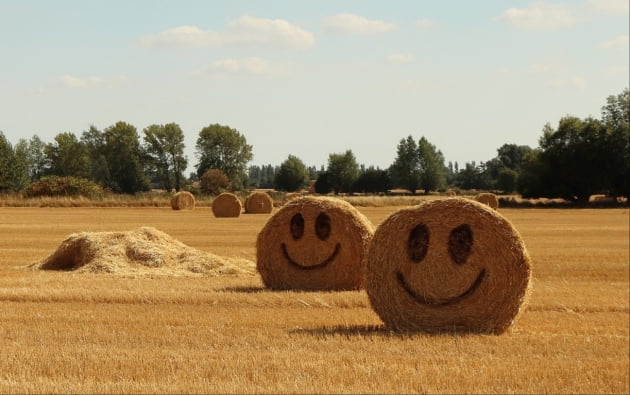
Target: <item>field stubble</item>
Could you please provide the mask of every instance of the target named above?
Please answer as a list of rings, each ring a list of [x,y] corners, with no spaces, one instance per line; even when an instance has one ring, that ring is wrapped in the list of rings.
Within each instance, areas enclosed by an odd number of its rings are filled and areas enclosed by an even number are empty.
[[[629,218],[627,209],[576,210],[534,209],[500,209],[522,235],[533,261],[533,288],[528,305],[513,328],[503,336],[394,333],[384,329],[363,292],[275,292],[264,290],[258,277],[133,277],[24,270],[25,266],[50,254],[72,232],[129,230],[141,226],[154,227],[193,247],[220,255],[255,260],[255,238],[270,215],[243,215],[238,218],[214,218],[208,207],[178,212],[163,208],[0,208],[0,393],[42,392],[55,393],[182,393],[402,393],[407,392],[458,393],[629,393]],[[364,207],[360,210],[376,225],[397,208],[393,207]]]

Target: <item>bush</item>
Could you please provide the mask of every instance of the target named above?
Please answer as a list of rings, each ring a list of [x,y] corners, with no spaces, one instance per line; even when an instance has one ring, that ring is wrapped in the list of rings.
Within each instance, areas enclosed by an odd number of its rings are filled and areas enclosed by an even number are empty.
[[[100,185],[88,180],[76,177],[69,176],[65,177],[53,176],[46,176],[30,184],[24,189],[23,193],[25,197],[44,197],[63,196],[76,197],[81,196],[92,199],[103,198],[105,190]]]
[[[224,172],[218,169],[210,169],[205,172],[201,177],[200,183],[201,191],[206,194],[217,195],[224,191],[229,190],[231,186],[230,181],[227,176]]]

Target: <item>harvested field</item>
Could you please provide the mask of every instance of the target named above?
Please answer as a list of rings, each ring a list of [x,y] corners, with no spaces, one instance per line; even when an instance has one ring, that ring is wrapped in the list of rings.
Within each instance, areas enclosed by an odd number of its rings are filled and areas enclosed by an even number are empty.
[[[521,234],[532,260],[532,289],[528,303],[515,325],[502,335],[398,333],[386,330],[372,309],[365,291],[321,292],[266,291],[257,276],[196,277],[114,275],[110,274],[30,270],[25,267],[48,256],[72,233],[127,231],[143,226],[154,227],[193,248],[221,256],[256,261],[255,239],[271,214],[217,219],[208,207],[180,211],[164,208],[0,208],[0,393],[413,393],[629,393],[629,217],[627,209],[499,209]],[[359,207],[375,226],[401,207]]]

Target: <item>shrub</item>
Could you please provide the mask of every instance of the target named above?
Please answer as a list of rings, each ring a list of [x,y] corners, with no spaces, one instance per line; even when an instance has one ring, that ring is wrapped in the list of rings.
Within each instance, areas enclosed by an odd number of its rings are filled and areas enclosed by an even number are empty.
[[[224,172],[218,169],[210,169],[205,172],[202,176],[200,182],[200,187],[202,192],[207,194],[216,195],[226,190],[230,189],[230,181],[227,176]]]
[[[24,189],[23,193],[25,197],[41,197],[64,196],[74,197],[83,196],[91,199],[102,198],[105,191],[101,186],[91,181],[81,178],[69,176],[65,177],[53,176],[46,176],[30,184]]]

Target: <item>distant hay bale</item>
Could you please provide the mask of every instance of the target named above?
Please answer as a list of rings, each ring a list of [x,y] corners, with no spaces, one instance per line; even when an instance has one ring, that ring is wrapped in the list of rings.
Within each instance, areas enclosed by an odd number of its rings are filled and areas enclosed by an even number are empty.
[[[85,232],[72,234],[62,242],[55,252],[43,260],[30,265],[31,269],[44,270],[71,271],[87,273],[104,273],[139,276],[148,275],[187,276],[255,275],[255,264],[247,259],[228,258],[195,249],[152,227],[141,227],[132,231],[122,232]]]
[[[360,288],[363,282],[365,258],[369,242],[375,229],[370,221],[354,207],[344,200],[327,197],[314,197],[306,196],[294,198],[276,212],[267,222],[258,235],[256,246],[257,254],[257,268],[266,287],[274,289],[321,290],[347,290]]]
[[[456,196],[456,192],[454,190],[450,189],[449,188],[446,192],[446,196],[451,197]]]
[[[264,214],[271,213],[274,207],[272,197],[267,193],[258,191],[250,194],[246,199],[244,204],[246,213],[259,214]]]
[[[530,282],[530,259],[520,235],[510,222],[495,210],[473,200],[461,198],[447,198],[396,211],[383,221],[377,229],[370,245],[366,265],[366,288],[371,305],[387,327],[399,330],[440,331],[459,331],[500,334],[512,325],[525,302]]]
[[[475,196],[475,200],[481,203],[485,204],[493,209],[497,210],[499,206],[499,202],[498,199],[496,195],[492,193],[480,193]]]
[[[190,210],[194,209],[195,205],[195,198],[193,194],[187,191],[181,191],[174,194],[171,200],[171,205],[173,210]]]
[[[239,198],[234,194],[225,192],[217,196],[212,202],[212,211],[215,217],[239,217],[241,213],[242,209],[242,204]]]

